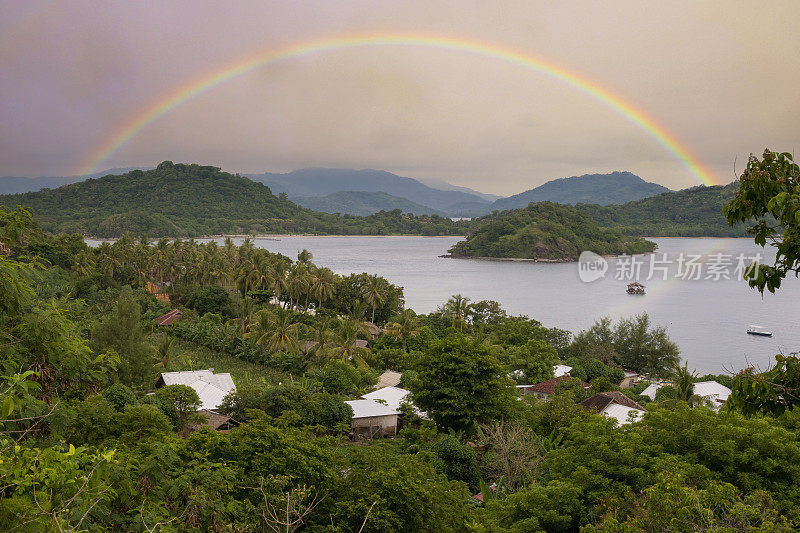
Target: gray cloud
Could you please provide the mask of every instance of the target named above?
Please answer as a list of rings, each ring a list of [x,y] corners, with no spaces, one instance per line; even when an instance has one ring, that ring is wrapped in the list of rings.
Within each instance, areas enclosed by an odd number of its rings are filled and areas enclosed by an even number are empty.
[[[129,119],[175,88],[258,50],[344,34],[393,32],[444,35],[497,44],[543,58],[590,78],[644,111],[681,141],[724,181],[732,179],[733,161],[764,148],[795,150],[798,137],[800,37],[793,27],[794,2],[735,3],[731,2],[397,2],[187,2],[86,2],[29,4],[0,1],[0,73],[0,175],[69,174]],[[513,194],[556,177],[599,171],[628,170],[673,188],[695,185],[697,179],[652,137],[595,98],[540,73],[468,53],[426,48],[372,48],[322,53],[266,67],[227,81],[172,110],[143,130],[102,163],[102,167],[150,165],[164,159],[210,163],[235,171],[285,170],[307,166],[375,167],[419,177],[436,177],[489,192]]]

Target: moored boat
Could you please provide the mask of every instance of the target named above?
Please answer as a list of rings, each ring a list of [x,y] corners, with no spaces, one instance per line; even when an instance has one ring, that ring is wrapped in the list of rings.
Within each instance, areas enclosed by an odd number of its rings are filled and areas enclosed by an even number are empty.
[[[747,330],[747,334],[758,336],[772,337],[772,332],[766,330],[761,326],[754,325],[750,325]]]

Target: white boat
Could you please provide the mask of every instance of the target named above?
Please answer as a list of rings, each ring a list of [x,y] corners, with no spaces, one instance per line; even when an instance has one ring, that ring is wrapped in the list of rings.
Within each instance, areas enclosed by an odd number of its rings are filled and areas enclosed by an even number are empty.
[[[747,330],[747,334],[758,336],[772,337],[773,333],[769,331],[766,331],[763,326],[754,325],[750,325]]]

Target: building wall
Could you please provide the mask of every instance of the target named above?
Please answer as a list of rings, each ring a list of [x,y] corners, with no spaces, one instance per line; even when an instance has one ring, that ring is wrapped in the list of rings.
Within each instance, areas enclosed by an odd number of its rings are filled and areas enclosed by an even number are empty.
[[[369,438],[373,435],[380,436],[395,436],[397,431],[398,415],[385,415],[387,416],[369,417],[353,419],[352,424],[353,431],[356,436]]]

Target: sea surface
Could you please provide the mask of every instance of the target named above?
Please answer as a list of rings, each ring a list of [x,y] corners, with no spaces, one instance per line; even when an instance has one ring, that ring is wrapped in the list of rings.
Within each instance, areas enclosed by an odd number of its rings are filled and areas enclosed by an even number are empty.
[[[473,300],[497,300],[509,313],[526,315],[546,325],[576,332],[589,327],[599,318],[608,316],[616,320],[647,311],[653,323],[666,327],[670,338],[678,344],[683,358],[700,373],[734,372],[751,365],[763,369],[768,367],[775,354],[800,351],[800,280],[791,275],[776,293],[762,296],[736,276],[741,274],[740,255],[747,264],[759,251],[770,265],[773,257],[769,250],[758,247],[749,239],[707,239],[657,238],[658,249],[655,254],[634,257],[640,273],[634,277],[631,258],[607,258],[608,268],[604,277],[591,282],[582,281],[578,263],[541,263],[440,258],[460,237],[340,237],[286,236],[254,240],[255,246],[295,258],[304,247],[313,253],[313,262],[341,274],[368,272],[380,275],[404,289],[406,305],[421,314],[434,311],[453,294],[461,294]],[[626,284],[637,279],[647,287],[645,296],[626,294]],[[771,338],[748,335],[746,331],[750,324],[761,325],[774,334]],[[239,245],[243,239],[233,239]]]

